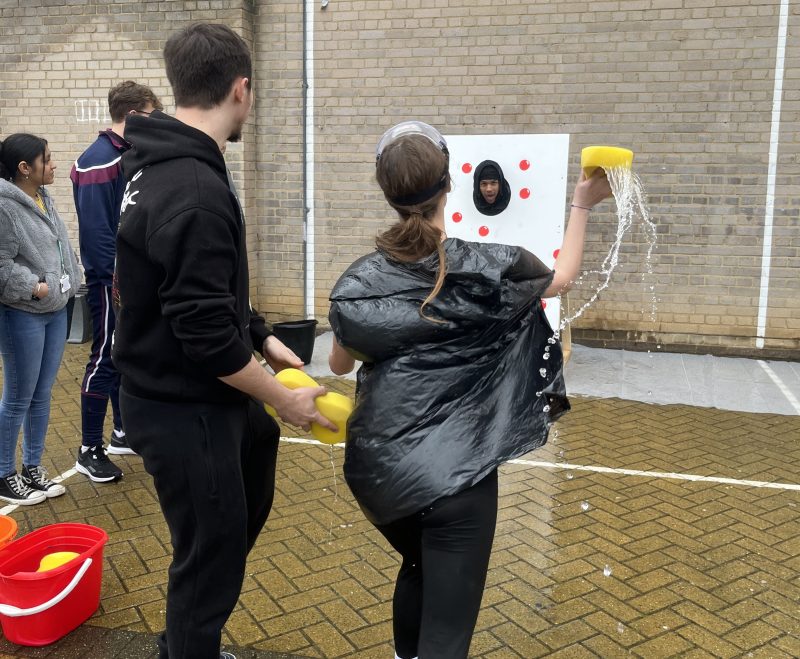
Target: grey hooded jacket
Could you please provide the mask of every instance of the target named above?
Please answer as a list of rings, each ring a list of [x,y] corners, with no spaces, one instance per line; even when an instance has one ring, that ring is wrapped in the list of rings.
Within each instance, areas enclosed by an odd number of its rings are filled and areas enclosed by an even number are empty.
[[[65,224],[58,214],[51,198],[43,187],[39,191],[48,213],[44,214],[30,197],[10,181],[0,179],[0,303],[21,310],[34,313],[46,313],[60,310],[74,294],[81,281],[81,272],[73,249],[70,244]],[[39,300],[32,300],[32,294],[40,278],[47,282],[50,294]],[[61,293],[62,262],[59,250],[59,241],[65,271],[70,276],[71,289],[65,293]]]

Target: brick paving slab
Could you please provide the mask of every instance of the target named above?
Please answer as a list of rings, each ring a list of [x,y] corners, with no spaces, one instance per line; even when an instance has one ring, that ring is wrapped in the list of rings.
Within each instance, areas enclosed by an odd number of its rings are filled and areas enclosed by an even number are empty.
[[[473,657],[787,657],[800,655],[800,490],[757,487],[742,481],[796,484],[800,468],[800,417],[732,412],[678,405],[657,406],[617,399],[572,398],[573,411],[557,423],[548,445],[524,458],[537,464],[506,464],[501,470],[498,527],[486,590],[472,648]],[[224,644],[243,658],[298,657],[392,657],[390,600],[398,562],[381,536],[364,519],[342,479],[342,448],[287,442],[281,444],[274,511],[250,558],[242,595],[224,633]],[[75,657],[140,659],[154,656],[154,635],[163,627],[165,581],[170,552],[169,539],[150,480],[136,456],[116,458],[126,474],[119,484],[101,485],[75,474],[66,480],[67,494],[36,506],[12,510],[22,533],[48,523],[70,521],[99,525],[108,532],[101,608],[84,626],[50,648],[18,648],[0,639],[0,657]],[[69,345],[56,387],[44,465],[55,475],[72,468],[79,440],[79,384],[87,347]],[[598,466],[649,472],[641,475],[587,471],[580,467]],[[352,381],[322,378],[330,388],[351,395]],[[662,474],[730,478],[730,482],[679,480]],[[283,428],[284,436],[304,437],[291,428]]]

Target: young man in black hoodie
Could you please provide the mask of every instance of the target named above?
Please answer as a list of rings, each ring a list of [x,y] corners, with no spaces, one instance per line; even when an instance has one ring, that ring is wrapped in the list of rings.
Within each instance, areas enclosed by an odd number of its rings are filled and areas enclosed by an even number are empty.
[[[142,456],[146,470],[152,475],[174,548],[167,593],[166,630],[159,640],[160,659],[218,659],[222,629],[239,596],[247,558],[272,506],[279,428],[259,401],[269,402],[286,422],[306,428],[313,421],[336,428],[316,411],[314,400],[325,388],[285,389],[257,363],[253,355],[254,345],[276,370],[303,363],[271,334],[263,319],[250,308],[244,218],[223,158],[226,142],[238,140],[252,105],[250,53],[244,41],[225,25],[195,24],[169,37],[163,52],[177,107],[174,119],[160,112],[128,119],[125,136],[133,146],[123,157],[123,171],[129,180],[122,203],[117,246],[116,282],[118,310],[113,359],[121,375],[120,408],[131,448]]]

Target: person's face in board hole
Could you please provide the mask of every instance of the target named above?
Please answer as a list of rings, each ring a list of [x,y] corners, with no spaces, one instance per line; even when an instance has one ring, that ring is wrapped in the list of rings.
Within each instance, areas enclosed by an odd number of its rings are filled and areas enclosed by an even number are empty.
[[[480,192],[485,201],[490,204],[494,203],[500,191],[500,184],[498,180],[480,180]]]

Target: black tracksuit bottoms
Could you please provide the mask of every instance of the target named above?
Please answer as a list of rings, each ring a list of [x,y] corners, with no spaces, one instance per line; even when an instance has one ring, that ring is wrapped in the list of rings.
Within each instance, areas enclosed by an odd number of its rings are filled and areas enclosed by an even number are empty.
[[[475,485],[454,495],[437,500],[433,505],[407,517],[377,528],[401,555],[403,560],[397,579],[393,603],[393,625],[396,654],[402,659],[466,659],[479,612],[496,525],[498,498],[497,469]]]
[[[239,597],[245,573],[246,559],[268,517],[273,500],[279,429],[275,421],[253,400],[225,404],[160,402],[131,395],[122,388],[120,395],[123,420],[129,444],[143,459],[145,469],[153,477],[160,504],[170,531],[174,557],[169,569],[166,610],[166,630],[159,640],[159,659],[219,659],[221,632]]]

